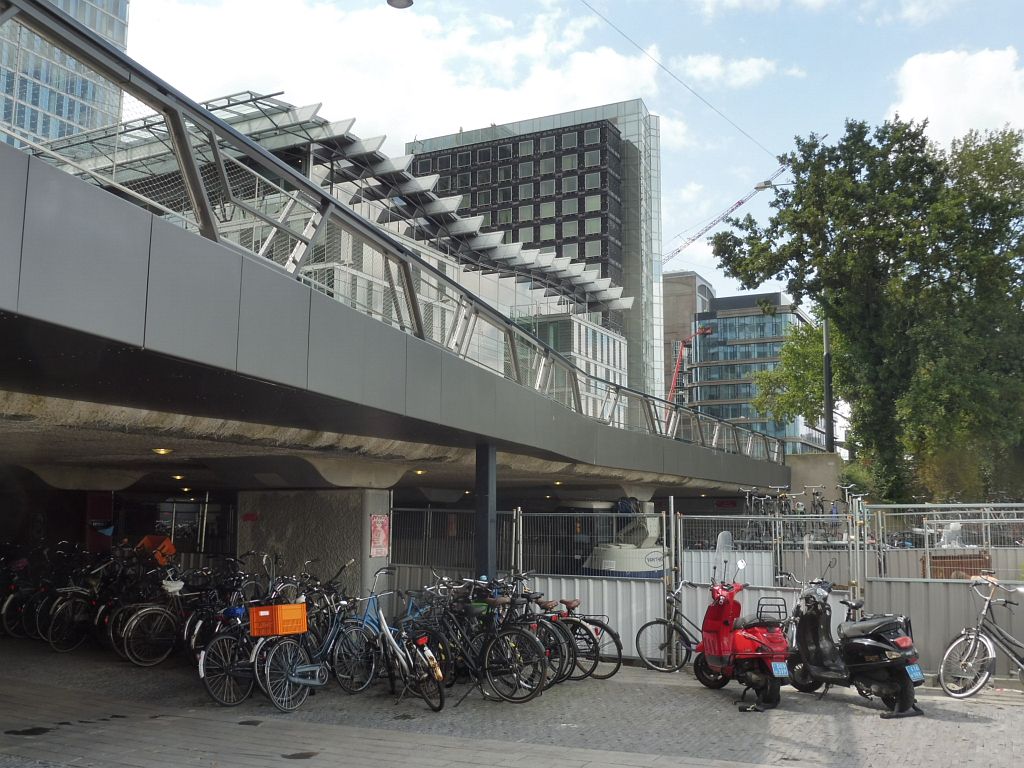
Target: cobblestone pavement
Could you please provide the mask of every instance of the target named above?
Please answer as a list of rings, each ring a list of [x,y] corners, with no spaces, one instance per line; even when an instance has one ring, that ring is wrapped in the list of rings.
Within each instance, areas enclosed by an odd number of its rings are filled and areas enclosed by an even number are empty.
[[[246,765],[281,764],[280,756],[316,752],[305,765],[353,765],[390,764],[433,766],[479,764],[586,766],[615,765],[756,765],[933,768],[948,766],[1016,767],[1024,750],[1024,696],[1018,691],[989,690],[966,702],[955,701],[934,690],[918,689],[924,717],[895,721],[879,720],[881,706],[840,688],[821,699],[784,688],[781,708],[767,713],[739,713],[733,702],[740,690],[736,685],[717,691],[703,689],[688,670],[668,675],[628,667],[610,681],[566,682],[524,706],[486,701],[475,691],[458,707],[453,704],[465,689],[458,686],[442,713],[431,713],[418,699],[399,702],[379,688],[351,697],[332,686],[309,698],[300,711],[284,716],[258,696],[231,710],[217,706],[207,696],[194,672],[180,659],[152,669],[139,669],[92,648],[61,656],[36,643],[0,638],[0,768],[60,765],[161,765],[152,754],[135,762],[116,752],[116,744],[139,745],[160,738],[191,742],[193,732],[209,740],[176,764],[232,766],[231,757],[246,756]],[[387,755],[383,762],[350,748],[351,743],[374,744]]]

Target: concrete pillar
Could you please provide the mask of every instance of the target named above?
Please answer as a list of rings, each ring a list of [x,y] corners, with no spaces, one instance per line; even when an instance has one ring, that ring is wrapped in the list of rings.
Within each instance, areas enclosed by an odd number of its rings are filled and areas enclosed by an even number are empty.
[[[494,445],[485,443],[477,446],[476,453],[476,507],[474,536],[475,572],[474,577],[485,575],[490,579],[495,579],[497,569],[496,556],[497,521],[496,510],[496,450]]]
[[[352,595],[362,595],[367,592],[376,569],[387,564],[388,557],[370,557],[371,515],[390,515],[390,492],[385,490],[347,489],[318,491],[258,491],[240,492],[238,496],[238,553],[252,550],[279,553],[284,559],[283,574],[299,573],[304,560],[315,558],[319,560],[310,570],[325,580],[331,578],[342,564],[353,558],[357,561],[345,571],[342,581]],[[378,591],[389,587],[386,581],[380,581]]]

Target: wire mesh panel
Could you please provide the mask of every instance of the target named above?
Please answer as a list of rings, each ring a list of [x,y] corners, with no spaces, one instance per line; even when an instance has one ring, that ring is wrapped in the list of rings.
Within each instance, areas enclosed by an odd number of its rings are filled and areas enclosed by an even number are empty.
[[[395,508],[392,513],[392,526],[391,561],[396,564],[422,566],[439,570],[456,571],[466,576],[472,576],[475,568],[475,510],[456,509],[452,510],[421,508]],[[497,569],[505,572],[511,568],[513,554],[512,513],[502,511],[497,514]]]

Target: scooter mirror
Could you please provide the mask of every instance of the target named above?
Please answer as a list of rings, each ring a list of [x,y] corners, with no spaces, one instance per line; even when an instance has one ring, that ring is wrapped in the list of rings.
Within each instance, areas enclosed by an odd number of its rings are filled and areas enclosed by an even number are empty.
[[[746,565],[746,563],[745,559],[740,558],[737,562],[737,568],[741,571],[745,569]]]

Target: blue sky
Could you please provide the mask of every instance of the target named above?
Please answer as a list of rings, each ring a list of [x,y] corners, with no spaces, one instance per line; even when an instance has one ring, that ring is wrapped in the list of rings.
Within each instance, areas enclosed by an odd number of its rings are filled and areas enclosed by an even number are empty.
[[[322,115],[330,119],[357,118],[353,131],[364,137],[388,135],[387,152],[401,154],[407,140],[638,97],[662,120],[663,251],[671,251],[687,233],[725,209],[778,167],[773,156],[791,150],[794,136],[814,132],[839,138],[846,117],[879,123],[898,110],[901,117],[931,120],[931,135],[941,144],[971,128],[1024,127],[1024,0],[585,0],[417,0],[411,9],[396,10],[377,0],[133,0],[130,7],[129,54],[197,101],[243,90],[277,92],[293,103],[323,102]],[[738,286],[719,273],[703,239],[686,248],[667,268],[699,270],[725,296]],[[768,191],[743,208],[759,218],[768,215]],[[676,76],[754,138],[750,140],[671,76]],[[618,34],[608,21],[643,49]]]

